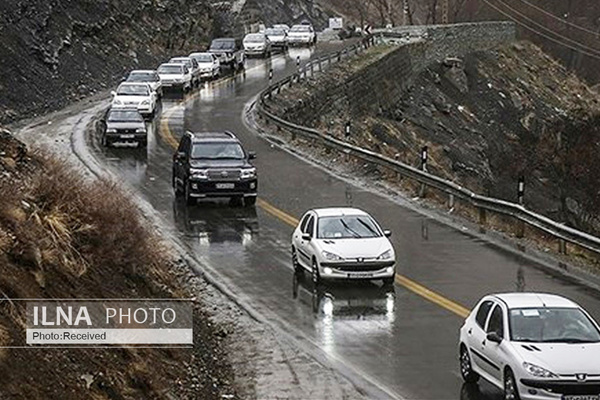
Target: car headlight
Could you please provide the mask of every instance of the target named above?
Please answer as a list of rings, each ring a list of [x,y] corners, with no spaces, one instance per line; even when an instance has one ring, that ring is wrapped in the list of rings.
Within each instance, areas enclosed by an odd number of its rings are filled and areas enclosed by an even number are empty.
[[[343,260],[343,258],[333,253],[331,253],[327,251],[322,251],[322,254],[325,259],[329,261],[339,261]]]
[[[204,169],[197,169],[194,168],[190,169],[190,174],[192,178],[199,179],[207,179],[208,177],[208,171]]]
[[[388,260],[392,259],[393,255],[393,253],[391,249],[386,251],[377,257],[377,260]]]
[[[136,133],[145,133],[146,131],[146,129],[144,128],[137,128],[136,131]]]
[[[106,129],[106,132],[109,133],[115,133],[117,132],[116,129],[112,128],[110,128]]]
[[[537,377],[548,378],[555,378],[559,377],[555,374],[539,366],[525,362],[524,361],[523,366],[528,373],[532,375]]]
[[[246,169],[242,169],[241,172],[241,178],[244,179],[248,179],[256,177],[256,168],[250,168]]]
[[[144,100],[139,104],[144,105],[148,105],[150,104],[149,100]]]

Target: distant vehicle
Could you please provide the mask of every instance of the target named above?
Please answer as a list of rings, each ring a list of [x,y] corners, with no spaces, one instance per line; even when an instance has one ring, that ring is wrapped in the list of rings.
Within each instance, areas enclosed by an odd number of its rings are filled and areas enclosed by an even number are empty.
[[[234,70],[240,70],[244,68],[244,60],[245,62],[244,52],[237,40],[233,38],[220,38],[212,40],[209,50],[209,52],[218,56],[221,65],[227,65]]]
[[[135,83],[125,82],[120,84],[116,91],[112,92],[112,99],[111,108],[130,108],[135,107],[143,115],[149,117],[153,116],[156,110],[157,104],[157,94],[152,89],[150,85],[146,83]]]
[[[163,93],[162,87],[162,83],[159,76],[157,72],[153,70],[132,70],[126,79],[126,82],[143,83],[149,84],[152,89],[157,93],[158,97],[162,97]]]
[[[273,29],[280,29],[285,31],[286,34],[286,36],[290,29],[290,27],[286,24],[275,24],[274,26],[273,24]]]
[[[192,89],[192,76],[187,66],[183,64],[170,64],[161,64],[157,70],[161,80],[164,89],[169,88],[181,89],[184,93]]]
[[[271,56],[271,43],[267,37],[267,36],[261,33],[254,33],[246,35],[243,41],[244,52],[246,57],[257,56],[264,58]]]
[[[327,208],[310,210],[305,213],[292,235],[292,260],[295,271],[309,271],[315,284],[328,279],[351,279],[374,280],[381,279],[386,284],[393,284],[395,276],[395,253],[389,238],[391,231],[382,230],[375,220],[367,213],[357,208]]]
[[[201,80],[199,66],[195,59],[188,57],[172,57],[167,63],[174,64],[185,64],[188,68],[192,77],[192,86],[198,86]]]
[[[288,43],[286,31],[282,29],[270,28],[265,31],[266,36],[271,43],[272,47],[278,48],[284,50],[288,48]]]
[[[139,146],[144,147],[147,145],[147,130],[145,122],[143,118],[136,108],[120,108],[116,109],[112,108],[108,110],[106,115],[102,122],[105,126],[101,134],[102,145],[109,147],[116,142],[136,142]]]
[[[192,53],[189,57],[194,59],[198,64],[200,72],[200,77],[204,79],[211,78],[209,79],[214,79],[220,76],[221,72],[220,67],[220,63],[218,58],[215,54],[204,52],[197,53]]]
[[[480,300],[465,321],[461,329],[459,346],[461,375],[466,382],[473,383],[482,377],[504,392],[503,399],[541,400],[560,399],[564,400],[595,399],[599,397],[600,389],[600,328],[588,313],[575,303],[561,296],[537,293],[505,293],[486,296]]]
[[[233,133],[227,131],[214,133],[195,133],[187,132],[182,137],[173,159],[173,185],[176,196],[185,198],[186,203],[191,204],[200,198],[229,198],[239,202],[243,201],[245,206],[252,206],[256,203],[257,193],[257,177],[256,168],[248,162],[255,158],[255,154],[244,150],[241,143]]]
[[[308,25],[312,26],[312,24],[309,20],[305,19],[303,19],[300,23],[300,25]]]
[[[316,35],[312,26],[308,25],[294,25],[288,33],[288,42],[290,46],[297,45],[305,45],[309,46],[316,43]]]

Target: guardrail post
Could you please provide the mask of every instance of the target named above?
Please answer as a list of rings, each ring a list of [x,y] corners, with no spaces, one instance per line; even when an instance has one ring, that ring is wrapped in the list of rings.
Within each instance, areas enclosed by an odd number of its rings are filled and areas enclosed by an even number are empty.
[[[351,131],[351,121],[347,121],[345,125],[345,137],[346,139],[350,137]]]
[[[523,207],[524,203],[524,190],[525,180],[524,176],[520,176],[518,182],[518,190],[517,194],[518,198],[518,204],[522,205]]]
[[[337,55],[337,61],[340,62],[341,60],[342,53],[340,52],[338,52]]]
[[[449,196],[448,203],[448,207],[451,212],[454,208],[455,202],[455,198],[454,194],[450,194]]]
[[[429,240],[428,219],[424,218],[421,221],[421,235],[423,240]]]
[[[567,242],[563,239],[559,239],[559,253],[562,254],[566,255],[568,251],[567,250]]]
[[[314,77],[314,62],[311,62],[310,65],[311,77]]]
[[[323,68],[322,70],[322,60],[320,56],[318,59],[318,68],[319,72],[322,72]]]
[[[299,70],[300,64],[300,56],[297,56],[296,61],[296,65]]]
[[[271,83],[273,78],[273,70],[274,69],[270,68],[268,77],[269,81],[269,83]]]
[[[485,232],[485,227],[487,223],[487,214],[485,208],[481,207],[480,209],[479,207],[479,218],[480,232]]]
[[[421,150],[421,170],[425,172],[427,172],[427,166],[428,150],[428,146],[424,146]],[[425,197],[425,184],[421,184],[420,186],[419,195],[421,198]]]
[[[332,56],[330,53],[328,56],[328,66],[331,66],[332,60]]]

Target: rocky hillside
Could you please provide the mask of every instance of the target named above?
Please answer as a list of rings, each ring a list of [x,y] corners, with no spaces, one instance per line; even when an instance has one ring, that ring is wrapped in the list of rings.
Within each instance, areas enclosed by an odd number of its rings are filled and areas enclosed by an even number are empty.
[[[282,92],[273,106],[280,113],[300,124],[314,126],[343,138],[343,124],[350,119],[353,124],[351,142],[418,166],[419,150],[426,145],[430,148],[430,171],[460,183],[474,191],[515,202],[519,176],[526,178],[526,205],[553,218],[589,232],[600,233],[600,193],[597,188],[600,184],[600,99],[596,93],[539,48],[527,41],[505,45],[490,51],[473,52],[463,57],[435,62],[410,79],[410,83],[403,86],[396,84],[400,78],[386,70],[393,55],[380,59],[369,54],[363,60],[364,68],[359,68],[361,63],[343,64],[316,79]],[[374,91],[387,102],[377,107],[367,107],[363,102]],[[339,92],[340,101],[318,102],[327,98],[329,91]],[[384,69],[381,74],[373,74],[371,56]],[[397,60],[407,59],[411,53],[399,48]],[[353,83],[362,81],[364,89]],[[355,90],[364,90],[363,96]]]
[[[206,0],[153,0],[131,1],[123,0],[81,1],[59,0],[55,1],[34,0],[0,2],[0,70],[0,122],[8,122],[24,116],[28,117],[58,108],[73,100],[105,88],[119,81],[128,70],[135,67],[144,68],[155,67],[166,58],[178,53],[188,54],[192,50],[203,48],[214,30],[213,19],[213,10]]]

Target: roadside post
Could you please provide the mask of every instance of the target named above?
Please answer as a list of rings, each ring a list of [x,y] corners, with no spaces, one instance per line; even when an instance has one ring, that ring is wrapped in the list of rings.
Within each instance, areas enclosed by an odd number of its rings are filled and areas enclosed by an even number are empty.
[[[421,169],[423,172],[427,172],[428,147],[429,146],[423,146],[421,150],[420,157],[421,165]],[[419,197],[424,198],[425,196],[425,184],[422,183],[420,186],[419,195]]]
[[[525,180],[524,176],[520,176],[518,182],[518,191],[517,189],[518,204],[524,207],[524,198],[525,184]],[[517,223],[517,230],[516,234],[517,238],[524,238],[525,224],[522,220],[519,220],[515,223]]]

